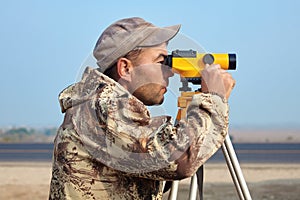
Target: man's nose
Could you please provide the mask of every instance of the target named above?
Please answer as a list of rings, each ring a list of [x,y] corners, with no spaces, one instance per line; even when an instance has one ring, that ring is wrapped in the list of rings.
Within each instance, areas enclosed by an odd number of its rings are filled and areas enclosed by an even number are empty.
[[[174,72],[173,72],[171,67],[166,65],[163,65],[163,73],[165,78],[168,78],[174,76]]]

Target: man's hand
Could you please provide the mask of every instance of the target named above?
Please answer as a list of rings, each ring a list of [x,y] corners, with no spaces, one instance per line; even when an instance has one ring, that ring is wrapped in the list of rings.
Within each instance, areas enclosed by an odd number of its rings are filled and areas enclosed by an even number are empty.
[[[220,65],[216,65],[212,64],[214,65],[206,65],[204,69],[201,73],[201,78],[202,76],[201,83],[201,90],[203,93],[207,93],[212,92],[210,93],[215,93],[227,99],[229,98],[231,92],[235,85],[235,81],[232,77],[227,71],[220,68]]]

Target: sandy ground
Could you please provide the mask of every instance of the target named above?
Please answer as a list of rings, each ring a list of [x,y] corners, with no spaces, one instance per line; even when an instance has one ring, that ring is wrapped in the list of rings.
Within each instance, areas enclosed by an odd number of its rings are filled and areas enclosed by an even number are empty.
[[[300,164],[242,164],[241,167],[252,197],[252,199],[265,200],[263,199],[282,200],[293,200],[300,199]],[[11,200],[34,200],[47,199],[48,197],[49,185],[51,173],[51,163],[43,162],[33,163],[35,162],[18,162],[14,163],[8,162],[0,162],[0,199]],[[224,200],[229,200],[239,199],[226,164],[220,163],[222,164],[205,164],[205,171],[204,198],[206,200],[210,199],[215,200],[221,199]],[[187,179],[180,182],[179,188],[178,199],[188,199],[188,193],[190,180]]]

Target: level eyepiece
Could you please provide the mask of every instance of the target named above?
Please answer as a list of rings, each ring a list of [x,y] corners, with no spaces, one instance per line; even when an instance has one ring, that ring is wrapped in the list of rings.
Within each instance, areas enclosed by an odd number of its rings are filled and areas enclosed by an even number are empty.
[[[228,54],[229,58],[229,65],[228,69],[232,70],[236,70],[236,54]]]

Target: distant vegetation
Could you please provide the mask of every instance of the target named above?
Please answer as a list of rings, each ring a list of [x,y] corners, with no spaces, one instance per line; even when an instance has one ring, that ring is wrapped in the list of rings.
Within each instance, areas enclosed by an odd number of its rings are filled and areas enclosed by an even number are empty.
[[[50,128],[42,128],[38,129],[38,128],[17,127],[11,127],[13,128],[0,129],[0,143],[52,143],[54,139],[57,130],[58,129],[54,127]]]

